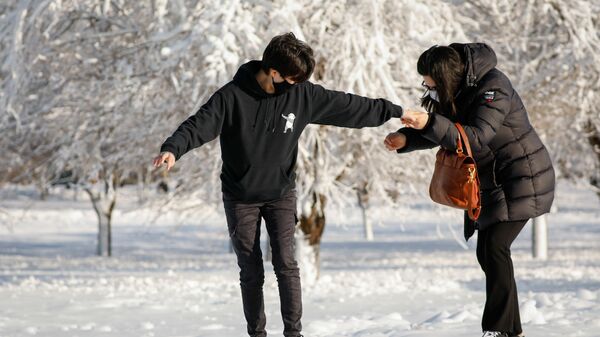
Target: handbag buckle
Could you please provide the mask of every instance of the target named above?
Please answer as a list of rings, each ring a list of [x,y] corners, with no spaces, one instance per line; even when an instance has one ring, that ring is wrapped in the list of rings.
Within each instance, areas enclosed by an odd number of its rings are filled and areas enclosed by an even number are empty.
[[[473,167],[468,167],[469,174],[468,179],[469,183],[470,183],[474,182],[475,178],[475,168]]]

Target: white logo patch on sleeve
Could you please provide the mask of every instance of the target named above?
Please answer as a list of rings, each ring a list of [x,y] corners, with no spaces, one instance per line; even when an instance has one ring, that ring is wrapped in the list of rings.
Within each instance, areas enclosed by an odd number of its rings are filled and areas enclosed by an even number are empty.
[[[484,94],[484,98],[487,103],[488,101],[488,103],[493,101],[495,97],[495,91],[486,91]]]

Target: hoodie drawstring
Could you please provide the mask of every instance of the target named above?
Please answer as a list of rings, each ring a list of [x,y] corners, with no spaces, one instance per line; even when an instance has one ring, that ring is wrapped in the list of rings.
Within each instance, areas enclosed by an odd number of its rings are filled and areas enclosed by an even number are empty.
[[[273,122],[272,133],[276,132],[275,131],[275,130],[277,123],[276,124],[277,116],[277,99],[272,100],[274,101],[272,115],[272,124]]]
[[[263,102],[263,100],[259,100],[258,107],[256,111],[255,117],[253,125],[253,129],[256,129],[256,126],[259,116]]]
[[[267,97],[265,100],[264,98],[265,104],[265,108],[263,114],[264,117],[263,121],[265,129],[267,129],[268,130],[270,126],[270,122],[268,116],[269,107],[270,101]]]
[[[263,100],[267,102],[265,103],[264,120],[265,130],[270,130],[273,134],[277,125],[277,98],[267,98]],[[260,104],[259,109],[260,111]]]

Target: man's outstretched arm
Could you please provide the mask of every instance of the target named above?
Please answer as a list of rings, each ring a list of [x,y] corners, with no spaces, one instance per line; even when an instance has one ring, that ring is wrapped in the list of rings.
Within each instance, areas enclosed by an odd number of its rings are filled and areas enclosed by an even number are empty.
[[[179,158],[189,151],[206,143],[216,138],[220,134],[225,118],[227,105],[221,92],[217,92],[204,104],[202,105],[196,113],[185,120],[170,137],[167,138],[160,148],[160,155],[154,158],[153,162],[156,167],[160,166],[163,162],[167,162],[167,169],[170,169]]]
[[[400,118],[404,112],[401,107],[381,98],[374,99],[352,94],[326,89],[319,85],[310,83],[310,90],[312,90],[311,114],[312,113],[311,123],[318,124],[355,128],[380,126],[391,118]]]

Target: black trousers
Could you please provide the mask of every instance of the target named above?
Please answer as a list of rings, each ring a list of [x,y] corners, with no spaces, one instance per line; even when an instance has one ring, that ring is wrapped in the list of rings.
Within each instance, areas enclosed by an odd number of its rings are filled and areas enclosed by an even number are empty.
[[[266,323],[263,294],[264,272],[260,240],[261,217],[265,220],[272,251],[272,262],[278,283],[282,318],[284,325],[284,336],[295,337],[300,336],[302,310],[301,287],[298,264],[295,258],[294,239],[295,227],[297,222],[296,209],[296,191],[290,191],[281,198],[273,201],[256,203],[239,202],[225,194],[223,198],[229,232],[240,269],[240,281],[244,313],[247,323],[247,328],[249,336],[262,337],[267,335],[265,327]]]
[[[502,222],[492,225],[484,230],[479,231],[477,246],[477,259],[486,276],[486,301],[482,321],[482,330],[487,331],[495,331],[506,332],[510,335],[517,335],[522,332],[517,291],[510,248],[512,244],[527,222],[527,221]]]

